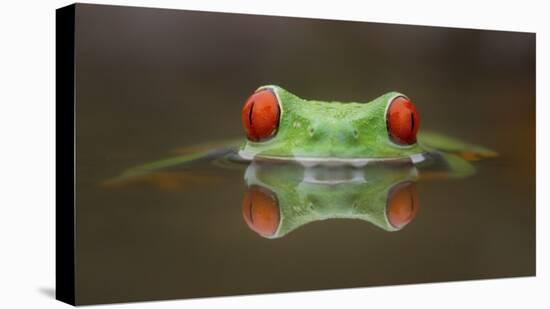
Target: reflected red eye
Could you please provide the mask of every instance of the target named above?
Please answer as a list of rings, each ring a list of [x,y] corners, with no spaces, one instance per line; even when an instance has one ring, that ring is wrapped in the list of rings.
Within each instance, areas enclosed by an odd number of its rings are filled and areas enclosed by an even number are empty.
[[[403,227],[412,221],[416,215],[419,205],[418,196],[415,184],[411,182],[398,184],[389,191],[387,202],[387,213],[388,219],[391,225],[396,228],[399,229]]]
[[[245,221],[252,230],[261,235],[266,237],[274,235],[279,225],[280,216],[278,202],[274,194],[269,191],[268,190],[258,186],[250,186],[243,200],[242,210],[243,216]]]
[[[252,96],[250,96],[243,107],[241,116],[242,124],[246,132],[248,139],[252,141],[260,141],[274,135],[278,127],[280,111],[276,96],[270,89],[264,89],[254,93]]]
[[[401,96],[397,97],[391,102],[387,112],[386,118],[387,128],[390,138],[395,143],[401,145],[411,145],[416,143],[416,137],[420,124],[420,119],[419,114],[415,106],[408,98]]]

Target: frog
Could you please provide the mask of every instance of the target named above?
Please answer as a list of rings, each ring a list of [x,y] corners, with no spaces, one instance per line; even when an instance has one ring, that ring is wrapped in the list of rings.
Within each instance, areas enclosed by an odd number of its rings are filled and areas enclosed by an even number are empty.
[[[441,133],[430,131],[420,131],[421,124],[419,111],[410,98],[404,94],[396,91],[391,91],[380,96],[369,102],[341,102],[304,99],[277,85],[265,85],[257,88],[245,101],[241,111],[241,122],[246,138],[238,138],[194,146],[191,151],[185,149],[180,155],[127,169],[115,180],[119,181],[179,166],[185,166],[197,161],[217,161],[221,159],[235,163],[246,163],[260,161],[296,162],[305,166],[325,165],[362,167],[368,164],[398,164],[407,163],[437,166],[444,166],[445,175],[453,177],[464,177],[474,173],[475,169],[470,162],[485,158],[496,157],[497,153],[485,147],[468,143]]]
[[[421,139],[417,139],[421,123],[418,109],[407,95],[392,90],[367,103],[308,100],[299,97],[277,85],[266,85],[258,88],[245,102],[241,115],[241,121],[247,137],[239,151],[239,156],[247,160],[262,159],[293,161],[308,163],[346,163],[360,166],[372,161],[411,161],[415,163],[423,161],[428,153],[440,148],[465,151],[483,157],[495,156],[494,152],[483,147],[462,143],[439,134],[427,133]]]
[[[420,126],[420,116],[415,106],[406,95],[394,91],[387,93],[367,103],[349,102],[331,102],[303,99],[276,85],[260,86],[245,103],[241,115],[241,120],[246,133],[247,139],[239,151],[240,156],[249,160],[256,158],[286,160],[295,160],[305,162],[338,162],[363,163],[369,160],[387,160],[409,158],[420,160],[423,149],[415,139]]]

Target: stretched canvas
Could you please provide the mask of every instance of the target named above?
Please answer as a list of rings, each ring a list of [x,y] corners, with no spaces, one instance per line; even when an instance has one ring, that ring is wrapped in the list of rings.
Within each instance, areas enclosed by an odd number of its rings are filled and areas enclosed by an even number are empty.
[[[535,33],[530,33],[164,9],[76,4],[57,10],[56,30],[57,150],[57,299],[75,305],[346,288],[528,276],[535,276]]]

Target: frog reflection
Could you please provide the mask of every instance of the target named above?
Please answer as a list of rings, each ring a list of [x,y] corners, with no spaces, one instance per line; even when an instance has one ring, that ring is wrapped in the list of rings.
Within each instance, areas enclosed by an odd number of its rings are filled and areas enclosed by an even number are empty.
[[[244,177],[248,188],[243,200],[242,213],[245,221],[253,231],[266,238],[279,238],[302,226],[315,221],[330,219],[357,219],[369,222],[386,231],[400,230],[414,219],[419,206],[419,201],[415,181],[419,177],[415,166],[408,164],[396,166],[376,165],[360,168],[345,166],[322,166],[306,167],[295,164],[280,164],[253,162],[248,166]]]

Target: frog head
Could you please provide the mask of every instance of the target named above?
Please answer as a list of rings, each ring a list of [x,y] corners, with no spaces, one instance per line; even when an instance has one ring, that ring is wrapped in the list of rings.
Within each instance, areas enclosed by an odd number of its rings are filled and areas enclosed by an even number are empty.
[[[242,110],[241,119],[248,138],[238,153],[246,159],[261,158],[348,160],[371,158],[382,159],[410,158],[421,155],[422,150],[415,139],[420,125],[419,113],[409,98],[403,94],[396,92],[389,92],[368,103],[347,102],[328,102],[303,99],[278,86],[270,85],[260,87],[248,98]]]

